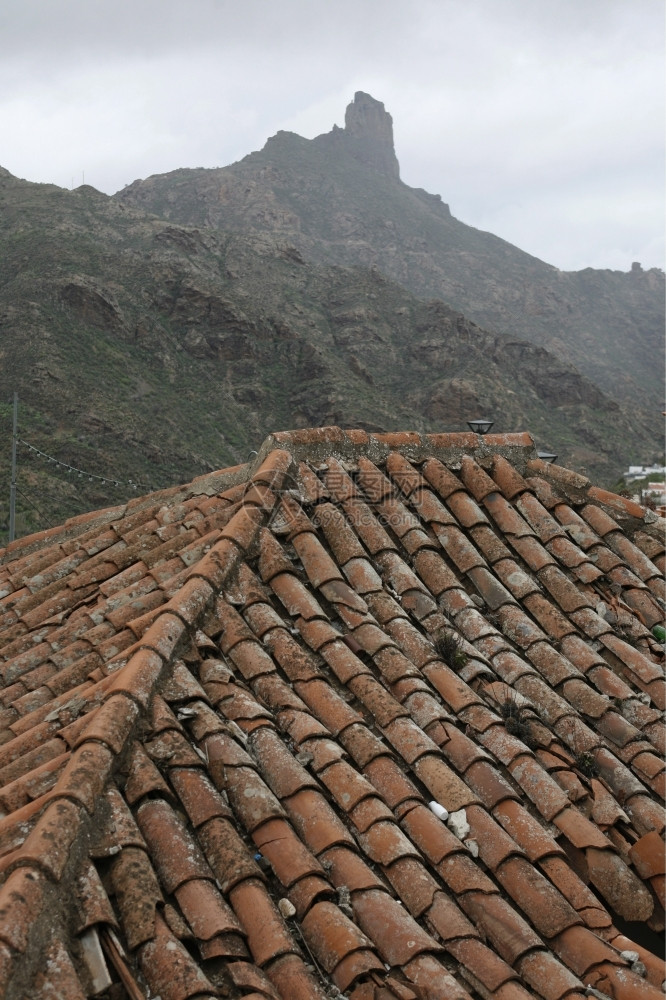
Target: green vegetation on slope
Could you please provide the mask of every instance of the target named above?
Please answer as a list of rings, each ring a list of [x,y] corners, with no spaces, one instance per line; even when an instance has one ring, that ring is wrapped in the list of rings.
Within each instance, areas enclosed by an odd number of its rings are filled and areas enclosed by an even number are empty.
[[[176,225],[84,187],[72,192],[21,182],[0,171],[0,413],[7,445],[0,453],[0,481],[7,483],[6,496],[0,495],[0,545],[7,536],[12,395],[20,397],[19,437],[62,464],[52,464],[20,445],[17,531],[23,533],[58,523],[80,511],[124,502],[134,494],[128,480],[159,488],[188,480],[205,471],[243,462],[271,430],[335,423],[369,429],[460,430],[471,417],[490,414],[499,430],[532,430],[540,447],[557,451],[561,459],[610,483],[634,456],[636,435],[648,441],[650,432],[569,365],[537,346],[484,331],[440,301],[422,302],[376,269],[313,263],[285,238]],[[67,472],[67,465],[122,483],[119,487]]]

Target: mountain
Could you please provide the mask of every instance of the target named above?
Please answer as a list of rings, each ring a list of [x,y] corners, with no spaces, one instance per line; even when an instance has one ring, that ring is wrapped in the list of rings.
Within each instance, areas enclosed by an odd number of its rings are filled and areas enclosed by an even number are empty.
[[[635,262],[629,272],[590,269],[564,273],[491,234],[473,228],[454,218],[440,197],[402,183],[394,147],[391,115],[372,96],[358,92],[346,111],[345,126],[310,140],[280,131],[261,150],[226,168],[180,170],[134,182],[116,195],[119,200],[176,222],[227,231],[274,235],[293,244],[308,261],[376,268],[420,298],[440,298],[484,328],[538,344],[575,366],[602,389],[652,419],[663,409],[664,272],[656,269],[645,271]]]
[[[344,238],[315,240],[317,225],[337,232],[344,223],[329,207],[343,196],[316,201],[314,188],[358,189],[356,203],[347,204],[348,226],[369,238],[370,219],[377,228],[388,184],[432,219],[451,219],[439,200],[400,183],[389,118],[377,103],[355,100],[344,127],[314,141],[281,135],[266,146],[317,152],[322,172],[315,177],[259,164],[266,151],[223,171],[185,171],[140,183],[111,198],[85,185],[73,191],[25,182],[0,169],[0,414],[10,440],[12,394],[19,394],[17,533],[61,522],[79,511],[125,502],[136,488],[142,493],[244,460],[272,430],[336,423],[373,430],[460,430],[470,418],[491,415],[498,431],[531,430],[539,447],[557,453],[563,462],[609,485],[632,459],[656,460],[660,454],[659,429],[646,409],[613,398],[570,362],[521,337],[488,331],[439,298],[422,298],[373,262],[343,261]],[[302,199],[314,215],[285,214],[286,190],[295,204]],[[0,455],[0,478],[9,485],[10,447]],[[283,194],[270,200],[262,169]],[[7,534],[6,498],[0,516],[0,542]],[[403,227],[407,209],[382,224]],[[242,178],[249,162],[257,187]],[[225,224],[215,211],[233,214]]]

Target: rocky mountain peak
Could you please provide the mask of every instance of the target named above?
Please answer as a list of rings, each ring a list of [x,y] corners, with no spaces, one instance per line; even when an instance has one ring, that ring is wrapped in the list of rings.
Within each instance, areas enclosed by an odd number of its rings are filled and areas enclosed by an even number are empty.
[[[357,158],[380,172],[399,179],[399,164],[394,150],[393,127],[392,117],[385,109],[383,103],[374,99],[371,95],[360,91],[355,94],[353,102],[347,106],[345,116],[345,133],[354,143],[354,153]]]

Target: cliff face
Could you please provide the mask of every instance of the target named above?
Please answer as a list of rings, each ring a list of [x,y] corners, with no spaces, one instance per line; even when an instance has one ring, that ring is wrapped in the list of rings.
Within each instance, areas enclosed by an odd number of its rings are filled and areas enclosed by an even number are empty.
[[[441,298],[483,327],[538,344],[579,369],[607,393],[652,416],[661,410],[663,391],[664,274],[634,267],[628,273],[588,269],[568,274],[537,259],[493,235],[476,230],[455,219],[439,197],[401,183],[393,142],[392,120],[381,103],[359,92],[346,110],[345,125],[310,141],[289,133],[278,133],[263,149],[224,169],[178,171],[136,182],[115,196],[124,203],[136,205],[176,222],[285,238],[309,261],[376,268],[420,298]]]

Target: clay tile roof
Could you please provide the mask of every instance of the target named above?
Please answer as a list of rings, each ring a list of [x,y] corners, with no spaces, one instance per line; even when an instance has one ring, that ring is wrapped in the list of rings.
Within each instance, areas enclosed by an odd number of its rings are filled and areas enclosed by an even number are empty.
[[[538,457],[528,434],[375,434],[335,427],[271,434],[253,464],[222,471],[16,541],[0,552],[0,995],[10,1000],[32,997],[288,1000],[325,1000],[335,988],[354,1000],[574,1000],[589,994],[626,999],[662,996],[665,886],[666,694],[663,645],[652,631],[664,622],[663,522],[650,512]]]

